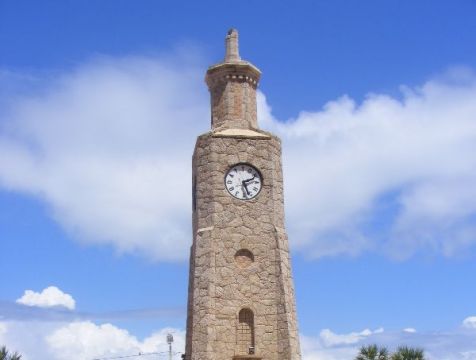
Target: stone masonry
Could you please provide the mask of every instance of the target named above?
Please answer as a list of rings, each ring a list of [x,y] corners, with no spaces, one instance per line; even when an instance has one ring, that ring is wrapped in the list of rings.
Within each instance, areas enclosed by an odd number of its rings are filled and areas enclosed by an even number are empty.
[[[190,262],[186,348],[186,359],[195,360],[249,359],[284,360],[297,360],[301,358],[300,353],[292,278],[287,237],[284,222],[283,187],[280,140],[276,136],[258,129],[256,115],[256,89],[260,75],[259,70],[251,64],[240,59],[238,51],[238,35],[236,30],[230,30],[226,39],[226,54],[225,61],[208,69],[206,79],[211,95],[212,117],[212,130],[198,137],[193,157],[193,243],[191,249]],[[229,168],[240,163],[250,164],[260,171],[262,178],[262,189],[256,197],[250,200],[242,200],[232,197],[225,188],[224,177]]]

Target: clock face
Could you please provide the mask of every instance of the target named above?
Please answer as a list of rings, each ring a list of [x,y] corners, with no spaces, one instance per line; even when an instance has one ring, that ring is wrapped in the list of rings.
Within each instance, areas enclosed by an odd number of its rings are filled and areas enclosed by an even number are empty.
[[[260,172],[253,166],[246,164],[236,164],[228,170],[225,176],[225,186],[229,193],[236,198],[243,200],[250,200],[257,196],[262,187],[262,180]]]

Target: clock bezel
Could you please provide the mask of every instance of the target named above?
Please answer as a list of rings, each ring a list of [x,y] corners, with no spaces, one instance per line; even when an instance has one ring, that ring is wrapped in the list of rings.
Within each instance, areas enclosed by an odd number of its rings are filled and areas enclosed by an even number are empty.
[[[228,167],[228,168],[225,172],[223,180],[224,186],[227,194],[228,194],[233,198],[237,200],[244,201],[251,201],[257,199],[263,188],[264,184],[264,178],[261,171],[254,165],[250,163],[244,162],[239,162]],[[240,166],[240,165],[244,165],[248,166],[252,168],[256,171],[259,176],[261,184],[261,185],[257,193],[251,198],[239,198],[232,194],[228,189],[226,182],[226,178],[230,171],[235,167]]]

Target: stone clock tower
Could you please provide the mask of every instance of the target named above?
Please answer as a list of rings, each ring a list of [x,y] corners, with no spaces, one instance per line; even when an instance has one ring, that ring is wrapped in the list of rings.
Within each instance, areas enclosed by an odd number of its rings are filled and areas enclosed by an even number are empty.
[[[276,136],[258,129],[257,121],[256,90],[261,72],[252,64],[240,58],[238,50],[238,32],[232,29],[226,37],[226,54],[224,62],[210,67],[205,75],[211,96],[211,131],[198,137],[193,157],[193,244],[191,248],[188,299],[186,350],[185,358],[189,360],[229,360],[233,359],[296,360],[301,359],[287,236],[284,223],[283,188],[280,141]]]

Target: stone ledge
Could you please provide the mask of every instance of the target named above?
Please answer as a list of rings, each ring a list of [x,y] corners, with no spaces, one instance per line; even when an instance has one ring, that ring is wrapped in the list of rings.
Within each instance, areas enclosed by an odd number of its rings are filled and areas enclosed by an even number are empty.
[[[251,355],[236,355],[231,359],[236,360],[248,360],[252,359],[257,360],[261,360],[262,358],[261,356]]]
[[[231,72],[249,72],[259,79],[261,72],[257,67],[250,62],[243,60],[237,61],[229,61],[216,64],[209,67],[207,71],[207,75],[213,74],[217,72],[227,70]]]
[[[214,228],[214,226],[209,226],[211,227],[199,228],[196,232],[197,234],[201,234],[207,231],[212,231]]]
[[[268,135],[249,129],[244,129],[235,128],[231,129],[227,129],[219,131],[214,132],[212,136],[217,137],[235,137],[241,138],[239,137],[246,138],[267,139],[269,139],[272,137]]]

